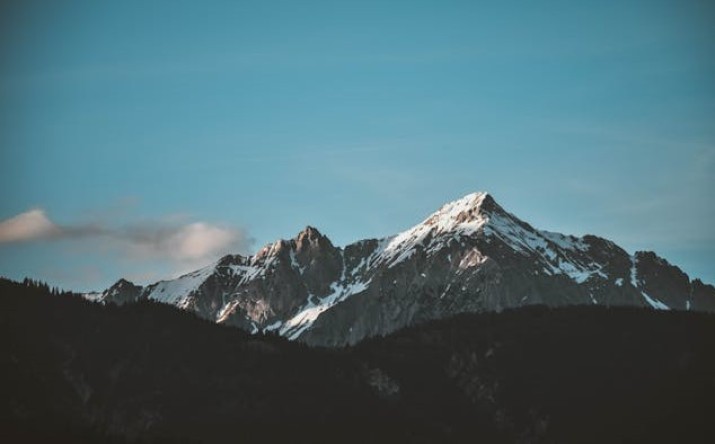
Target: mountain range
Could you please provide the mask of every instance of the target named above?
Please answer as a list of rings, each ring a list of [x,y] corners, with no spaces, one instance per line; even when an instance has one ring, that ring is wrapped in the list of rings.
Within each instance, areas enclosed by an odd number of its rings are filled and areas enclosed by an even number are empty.
[[[123,304],[143,300],[153,300],[175,306],[217,323],[238,327],[251,333],[270,332],[312,345],[339,346],[354,344],[368,337],[384,335],[410,325],[472,312],[488,312],[533,305],[556,307],[579,305],[632,306],[658,310],[715,311],[715,288],[697,279],[692,280],[682,271],[654,253],[641,251],[632,255],[611,241],[592,235],[577,237],[537,229],[504,209],[488,193],[473,193],[443,206],[414,227],[390,237],[357,241],[342,248],[336,246],[315,228],[308,226],[292,239],[280,240],[265,246],[252,256],[228,255],[208,266],[177,278],[139,287],[123,278],[103,292],[84,294],[85,298],[101,303]]]

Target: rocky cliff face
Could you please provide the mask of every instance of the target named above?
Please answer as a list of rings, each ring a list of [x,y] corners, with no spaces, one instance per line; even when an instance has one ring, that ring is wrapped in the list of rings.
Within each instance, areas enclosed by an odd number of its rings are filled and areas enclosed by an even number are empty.
[[[101,295],[98,299],[119,304],[144,298],[165,302],[194,312],[202,317],[255,332],[270,331],[311,344],[335,346],[354,343],[366,337],[385,334],[412,324],[466,312],[499,311],[508,308],[539,304],[554,306],[594,304],[613,306],[639,306],[656,309],[715,310],[715,287],[691,280],[681,270],[651,252],[640,252],[630,255],[612,242],[595,236],[574,237],[536,229],[506,211],[487,193],[475,193],[445,205],[415,227],[392,237],[359,241],[339,249],[313,227],[307,227],[292,240],[280,240],[263,248],[253,256],[226,256],[213,265],[170,281],[164,281],[142,288],[122,280]]]

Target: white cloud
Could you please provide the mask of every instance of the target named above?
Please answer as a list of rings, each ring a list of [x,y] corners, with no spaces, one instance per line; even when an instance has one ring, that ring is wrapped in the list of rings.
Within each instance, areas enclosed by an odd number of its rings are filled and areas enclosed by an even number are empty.
[[[244,230],[212,224],[205,222],[195,222],[183,225],[149,224],[138,225],[112,232],[111,236],[115,242],[122,244],[130,256],[140,258],[164,258],[176,261],[199,261],[225,253],[245,250],[250,241]]]
[[[28,242],[30,241],[53,238],[61,235],[62,230],[47,217],[43,209],[34,209],[29,211],[19,214],[0,223],[0,243]]]
[[[176,238],[178,247],[176,251],[179,258],[194,259],[200,258],[217,252],[226,246],[231,244],[239,237],[239,233],[231,230],[209,225],[204,223],[193,223],[182,228],[177,234]]]
[[[66,225],[60,225],[52,221],[42,209],[34,209],[0,222],[0,244],[63,240],[86,241],[93,250],[114,253],[133,259],[161,260],[184,264],[204,263],[226,253],[246,252],[252,241],[243,229],[225,226],[202,221],[193,222],[172,218],[121,226],[114,226],[104,223],[82,223]]]

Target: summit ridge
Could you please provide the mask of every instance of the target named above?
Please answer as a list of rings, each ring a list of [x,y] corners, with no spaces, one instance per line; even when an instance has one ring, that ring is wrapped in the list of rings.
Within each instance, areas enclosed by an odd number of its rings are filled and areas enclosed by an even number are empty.
[[[590,235],[578,237],[536,229],[501,207],[489,193],[480,192],[470,194],[442,206],[417,225],[393,236],[357,241],[340,249],[316,228],[308,225],[293,238],[269,243],[252,256],[228,255],[213,264],[178,278],[141,287],[122,279],[103,293],[87,295],[88,299],[100,302],[121,304],[143,299],[151,299],[173,305],[219,323],[236,326],[253,333],[270,332],[315,345],[337,346],[355,343],[367,337],[385,334],[412,324],[468,312],[494,311],[531,305],[563,306],[577,305],[633,306],[655,309],[715,311],[715,287],[691,279],[678,268],[651,252],[637,252],[631,255],[611,241]]]

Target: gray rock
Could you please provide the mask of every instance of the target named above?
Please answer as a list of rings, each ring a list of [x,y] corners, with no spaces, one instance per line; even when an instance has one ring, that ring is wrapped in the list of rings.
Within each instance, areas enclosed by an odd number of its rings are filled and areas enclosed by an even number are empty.
[[[314,345],[339,346],[355,343],[367,337],[386,334],[413,324],[467,312],[496,311],[528,305],[543,304],[554,307],[572,305],[635,306],[658,309],[697,310],[715,311],[715,288],[698,280],[691,281],[681,270],[651,252],[637,252],[632,256],[609,240],[590,235],[575,237],[539,230],[506,211],[487,193],[474,193],[444,206],[415,227],[392,237],[359,241],[342,248],[336,247],[314,227],[307,227],[294,238],[267,245],[252,256],[229,255],[210,266],[171,281],[164,281],[142,288],[122,280],[106,291],[101,300],[120,304],[141,299],[153,299],[193,311],[202,317],[255,332],[273,332]]]

